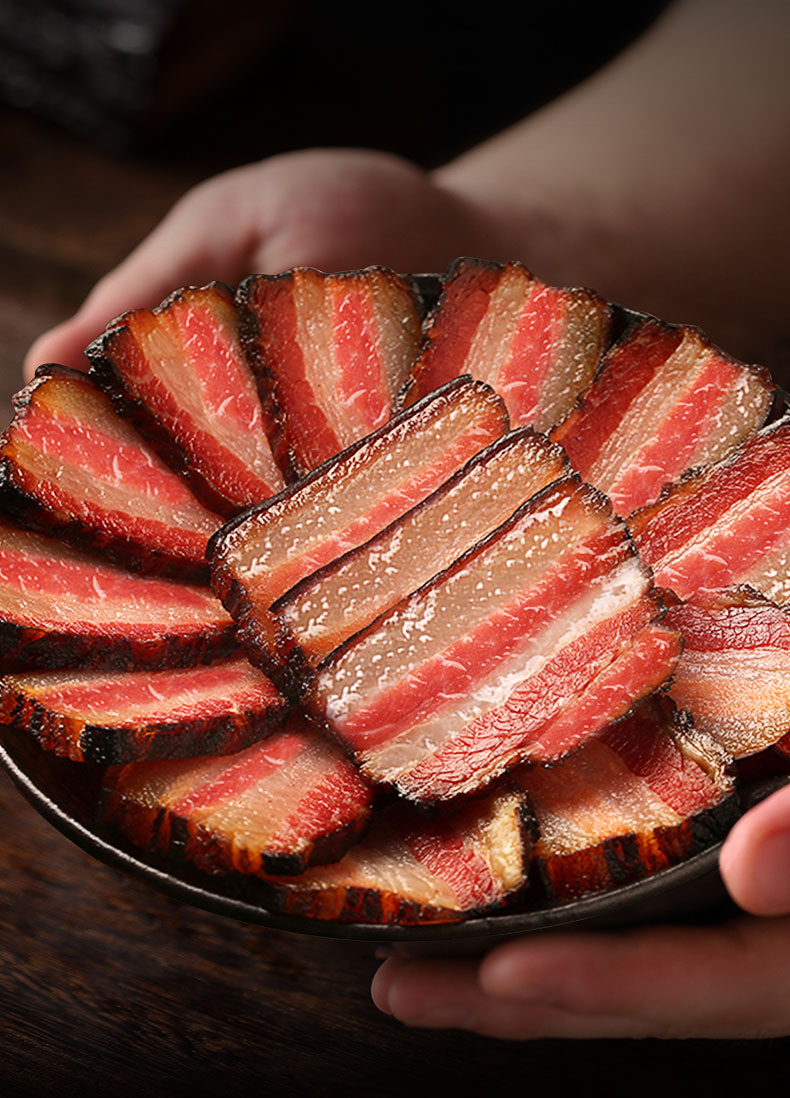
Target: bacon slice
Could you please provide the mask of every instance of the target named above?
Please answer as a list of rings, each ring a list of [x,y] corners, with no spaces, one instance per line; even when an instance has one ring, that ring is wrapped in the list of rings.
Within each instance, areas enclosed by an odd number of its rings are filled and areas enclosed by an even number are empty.
[[[499,907],[524,885],[532,839],[532,826],[521,792],[508,790],[471,803],[433,822],[401,804],[376,815],[368,836],[335,865],[311,869],[301,876],[270,881],[272,907],[291,914],[347,923],[394,924],[408,925],[455,921]]]
[[[533,862],[551,900],[568,901],[584,895],[622,885],[680,862],[722,838],[739,814],[726,754],[720,748],[680,719],[667,699],[654,698],[549,769],[538,767],[518,771],[518,780],[529,795],[540,831]]]
[[[202,501],[226,517],[279,491],[285,483],[272,452],[267,432],[277,437],[273,409],[261,403],[254,378],[242,353],[232,292],[216,282],[202,288],[185,288],[174,292],[157,309],[141,309],[124,314],[85,351],[91,362],[91,372],[122,415],[128,416],[173,467],[187,475]]]
[[[629,520],[643,560],[654,570],[656,583],[672,589],[682,599],[736,585],[748,584],[777,603],[790,601],[790,463],[790,417],[785,417],[743,443],[730,458],[667,490],[656,503],[640,511]]]
[[[299,714],[294,714],[284,729],[238,753],[217,758],[146,761],[107,771],[103,811],[135,844],[192,862],[207,873],[301,873],[309,865],[339,859],[366,827],[372,801],[370,788],[339,749],[310,728]]]
[[[297,268],[276,276],[252,276],[240,283],[237,298],[242,319],[243,342],[250,362],[264,386],[271,386],[284,416],[285,438],[300,471],[305,473],[387,422],[392,416],[394,400],[415,358],[420,338],[420,319],[407,281],[386,268],[374,267],[330,276],[311,268]]]
[[[679,635],[654,623],[659,607],[648,574],[637,557],[625,525],[613,517],[608,500],[571,476],[542,491],[456,563],[330,657],[322,666],[306,701],[354,753],[364,772],[418,802],[434,802],[476,791],[509,768],[529,758],[555,760],[664,683],[678,653]]]
[[[463,258],[453,263],[446,274],[441,299],[425,332],[425,344],[413,372],[407,399],[416,399],[461,373],[468,373],[490,384],[504,398],[513,426],[528,425],[545,432],[562,419],[594,375],[607,340],[610,318],[610,306],[591,290],[559,289],[541,283],[520,263],[497,264]]]
[[[679,708],[688,710],[693,715],[695,727],[709,734],[737,758],[752,754],[777,743],[790,729],[790,607],[779,607],[749,588],[736,588],[700,596],[693,601],[669,608],[666,621],[684,633],[684,649],[673,674],[671,693]]]
[[[527,427],[502,437],[474,457],[433,494],[365,544],[325,566],[286,593],[271,607],[278,620],[275,657],[288,661],[295,674],[304,676],[335,648],[430,579],[493,530],[530,497],[569,471],[564,452]]]
[[[747,367],[719,351],[694,328],[674,328],[652,319],[641,322],[607,353],[600,372],[575,407],[550,436],[565,447],[573,467],[588,481],[610,496],[616,511],[626,516],[656,499],[666,483],[679,480],[685,471],[721,461],[764,423],[772,404],[775,389],[765,369]]]
[[[501,400],[485,385],[463,378],[449,384],[339,455],[291,488],[224,527],[210,542],[213,588],[242,626],[240,635],[249,648],[251,660],[275,676],[279,668],[270,656],[276,620],[268,613],[272,603],[300,580],[346,552],[362,544],[428,496],[473,455],[507,431],[507,418]]]
[[[134,672],[49,671],[5,675],[0,682],[0,719],[30,731],[42,747],[77,761],[114,764],[152,758],[232,753],[271,733],[284,717],[286,704],[270,681],[242,657],[237,656],[205,666],[178,670]]]
[[[207,589],[158,578],[141,576],[99,561],[95,557],[48,538],[0,521],[0,665],[10,669],[74,667],[123,670],[191,665],[227,654],[234,646],[234,623]]]
[[[15,419],[0,440],[0,498],[4,509],[28,525],[78,544],[99,549],[109,558],[137,570],[169,572],[183,578],[208,579],[205,550],[209,538],[222,522],[197,501],[186,485],[113,410],[106,397],[85,374],[57,366],[40,367],[35,380],[15,398]]]

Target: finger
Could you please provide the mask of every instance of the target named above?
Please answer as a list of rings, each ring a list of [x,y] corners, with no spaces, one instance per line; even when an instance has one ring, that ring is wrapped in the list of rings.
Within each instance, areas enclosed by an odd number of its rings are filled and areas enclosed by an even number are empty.
[[[727,838],[721,853],[720,866],[725,883],[733,899],[744,909],[758,915],[777,915],[790,914],[790,788],[782,790],[754,807],[739,820]]]

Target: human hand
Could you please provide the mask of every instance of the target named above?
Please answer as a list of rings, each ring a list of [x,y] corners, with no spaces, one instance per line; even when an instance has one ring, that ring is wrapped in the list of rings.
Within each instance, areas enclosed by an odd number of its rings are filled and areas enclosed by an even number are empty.
[[[457,254],[490,255],[501,250],[496,221],[482,209],[433,181],[432,177],[407,161],[378,151],[317,149],[285,154],[219,175],[190,190],[141,244],[121,264],[98,283],[76,315],[38,338],[26,356],[25,373],[29,379],[39,363],[53,361],[85,369],[84,349],[119,312],[154,305],[178,286],[220,280],[232,285],[248,273],[272,273],[302,264],[332,271],[382,263],[399,271],[441,270]]]
[[[459,1028],[498,1038],[694,1037],[732,1038],[790,1035],[790,789],[785,789],[751,810],[739,821],[724,844],[720,869],[733,899],[751,915],[711,927],[658,926],[615,932],[561,932],[526,936],[497,946],[480,961],[422,960],[391,956],[374,977],[372,992],[377,1007],[409,1025],[431,1028]]]

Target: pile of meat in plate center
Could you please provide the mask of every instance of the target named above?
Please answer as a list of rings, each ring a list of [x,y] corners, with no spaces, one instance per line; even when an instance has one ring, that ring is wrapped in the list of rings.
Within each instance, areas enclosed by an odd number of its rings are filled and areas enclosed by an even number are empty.
[[[739,812],[732,760],[781,747],[790,725],[790,422],[778,416],[773,385],[764,370],[740,364],[710,344],[699,331],[623,314],[590,292],[547,287],[520,265],[461,260],[446,272],[438,302],[425,317],[418,281],[377,268],[331,276],[309,269],[245,279],[235,294],[219,285],[177,291],[158,309],[125,313],[88,350],[88,375],[50,364],[20,393],[0,450],[0,715],[61,756],[106,764],[102,816],[135,844],[214,874],[255,874],[273,910],[362,922],[448,921],[515,903],[547,904],[612,887],[684,859],[723,835]]]

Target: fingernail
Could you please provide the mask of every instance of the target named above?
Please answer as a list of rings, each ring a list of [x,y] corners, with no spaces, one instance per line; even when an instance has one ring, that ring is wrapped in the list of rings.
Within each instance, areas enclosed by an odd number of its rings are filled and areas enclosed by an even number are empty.
[[[777,831],[764,838],[755,851],[752,869],[753,906],[762,915],[779,915],[790,914],[790,831]]]

